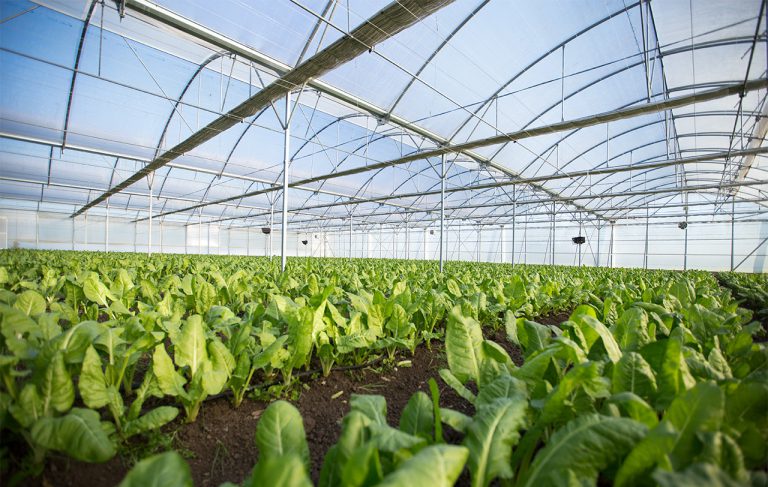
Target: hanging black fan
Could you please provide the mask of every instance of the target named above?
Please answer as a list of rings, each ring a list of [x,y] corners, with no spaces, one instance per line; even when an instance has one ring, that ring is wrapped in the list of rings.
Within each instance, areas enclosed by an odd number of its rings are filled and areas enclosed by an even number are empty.
[[[434,230],[430,230],[430,235],[434,235]]]
[[[577,245],[581,245],[585,243],[586,242],[586,238],[583,236],[577,236],[572,238],[573,243]]]
[[[687,222],[683,221],[683,222],[678,223],[678,227],[679,229],[684,230],[686,229],[688,225]]]
[[[271,228],[267,227],[262,227],[261,230],[262,233],[267,235],[271,233]]]
[[[301,242],[303,245],[307,245],[308,244],[308,240],[303,240]]]

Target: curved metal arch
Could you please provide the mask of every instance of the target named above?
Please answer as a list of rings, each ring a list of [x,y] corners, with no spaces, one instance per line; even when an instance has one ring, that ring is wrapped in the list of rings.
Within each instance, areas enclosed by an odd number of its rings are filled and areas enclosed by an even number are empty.
[[[415,73],[411,77],[409,81],[397,97],[387,112],[387,117],[391,116],[392,113],[410,88],[416,81],[421,74],[432,61],[453,38],[462,29],[491,1],[489,0],[482,0],[469,15],[465,16],[457,25],[443,40],[439,45],[428,57]]]
[[[72,105],[76,83],[77,75],[87,32],[95,7],[99,0],[92,0],[91,6],[90,6],[86,15],[80,37],[71,80],[69,93],[66,110],[65,121],[63,130],[62,145],[62,150],[66,145],[67,137]]]
[[[640,5],[642,2],[636,2],[632,4],[612,13],[581,30],[556,45],[520,70],[504,83],[491,95],[481,102],[479,106],[474,110],[470,116],[465,119],[448,139],[450,143],[464,127],[472,120],[476,117],[479,112],[505,89],[521,76],[552,54],[558,51],[569,43],[593,29],[614,18]]]
[[[183,99],[192,84],[202,71],[213,61],[229,54],[227,51],[219,51],[212,54],[201,63],[197,67],[193,74],[185,85],[177,99],[176,99],[167,119],[156,146],[154,155],[152,159],[156,159],[160,153],[161,148],[171,122],[172,122],[174,114],[176,114]],[[165,175],[158,191],[159,195],[161,193],[173,167]]]
[[[616,157],[622,157],[635,151],[647,147],[665,142],[667,139],[658,139],[654,141],[648,141],[635,146],[630,149],[626,150],[622,153],[616,155]],[[678,138],[688,138],[700,136],[711,136],[730,137],[730,133],[724,132],[709,132],[705,133],[692,133],[678,134]],[[638,166],[638,171],[643,171],[642,165],[653,161],[658,156],[652,156],[636,162]],[[597,181],[590,182],[590,187],[599,184],[612,176],[610,174],[598,178]],[[564,193],[577,181],[572,181],[559,190]],[[709,149],[696,149],[697,152],[710,150],[714,152],[722,152],[722,148],[711,148]],[[724,164],[726,163],[714,160],[707,163],[709,164]],[[597,169],[607,165],[604,162],[594,167]],[[626,179],[616,184],[625,183]],[[659,158],[665,154],[659,154]],[[657,170],[661,168],[650,169]],[[702,171],[696,171],[697,174]]]
[[[574,91],[563,97],[563,100],[556,102],[537,115],[522,127],[524,129],[564,101],[601,82],[632,68],[642,65],[642,61],[622,67],[596,79],[580,87]],[[750,37],[736,37],[721,40],[704,42],[671,50],[663,54],[666,55],[688,52],[693,50],[711,48],[744,43],[751,43],[753,39]],[[581,130],[580,128],[570,132],[556,143],[551,145],[546,149],[535,157],[533,161],[523,168],[519,173],[525,172],[536,161],[555,146]],[[666,90],[667,93],[677,91],[703,87],[705,84],[698,84]],[[510,143],[505,141],[488,159],[493,161],[506,146]],[[643,97],[624,106],[630,106],[647,98]],[[713,83],[708,83],[707,86]]]
[[[657,124],[664,123],[663,119],[651,121],[614,134],[608,137],[608,142],[613,141],[630,133]],[[560,166],[560,170],[564,169],[569,165],[590,152],[599,148],[607,143],[605,139],[601,139],[600,141],[577,154]],[[738,112],[737,111],[720,111],[700,112],[688,114],[676,115],[674,119],[689,118],[696,116],[731,116]],[[629,152],[624,152],[615,154],[609,157],[608,161],[624,156]],[[605,165],[605,161],[593,167],[596,169]],[[544,152],[554,149],[556,143],[547,148]],[[664,142],[667,139],[659,139],[656,143]],[[749,116],[753,116],[758,112],[750,112]],[[641,148],[645,146],[639,146],[636,148]]]
[[[654,57],[660,58],[678,54],[682,54],[694,50],[712,48],[745,43],[751,44],[754,40],[752,36],[740,36],[708,41],[704,41],[699,43],[672,49],[660,54]],[[524,73],[523,70],[512,78],[491,96],[480,102],[480,104],[474,113],[465,119],[448,139],[451,142],[464,128],[470,122],[471,122],[482,109],[496,98],[499,94],[502,91]],[[600,77],[594,81],[584,86],[580,89],[564,97],[563,101],[568,99],[573,95],[585,89],[594,84],[605,80],[628,69],[644,64],[643,59]],[[562,102],[557,102],[528,123],[522,127],[524,128],[544,114],[560,105]],[[536,64],[542,60],[550,54],[563,46],[563,43],[556,48],[534,62]],[[531,64],[525,68],[527,70],[533,67],[535,64]],[[669,93],[675,91],[666,88],[665,92]],[[760,42],[766,42],[765,38]]]

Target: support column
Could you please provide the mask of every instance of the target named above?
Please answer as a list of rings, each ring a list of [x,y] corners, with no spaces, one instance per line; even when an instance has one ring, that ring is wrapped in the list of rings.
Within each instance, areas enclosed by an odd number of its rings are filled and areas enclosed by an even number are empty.
[[[75,251],[75,228],[76,218],[72,218],[71,241],[71,250]],[[135,232],[134,234],[134,252],[135,250]]]
[[[601,266],[600,262],[600,258],[601,232],[602,226],[600,226],[598,221],[597,232],[597,252],[596,263],[596,267],[600,267]]]
[[[735,195],[732,196],[731,213],[731,218],[730,253],[730,271],[734,271],[734,258],[735,256],[734,251],[735,229],[735,217],[734,219],[735,211]]]
[[[610,223],[610,235],[609,246],[608,253],[609,251],[608,261],[609,267],[612,268],[614,267],[614,245],[615,225],[612,220]]]
[[[268,249],[270,261],[271,261],[274,254],[273,249],[273,236],[272,238],[273,230],[274,204],[270,204],[270,213],[269,228],[270,230],[268,238]]]
[[[684,230],[684,262],[683,264],[684,270],[687,270],[688,246],[688,230],[687,221],[688,207],[686,206],[684,210],[686,226]],[[685,195],[686,203],[687,205],[687,192]]]
[[[480,262],[481,260],[482,233],[482,229],[481,225],[478,225],[477,230],[477,237],[476,246],[477,244],[476,254],[477,262]]]
[[[643,264],[643,268],[646,269],[648,268],[648,247],[649,217],[648,206],[646,202],[646,211],[645,234],[644,245]]]
[[[505,237],[506,229],[505,225],[501,225],[500,230],[500,250],[501,254],[500,259],[500,263],[505,263],[507,250],[506,247],[506,239]]]
[[[408,222],[406,219],[405,224],[405,259],[409,261],[410,253],[410,240],[409,233]]]
[[[555,204],[556,203],[552,202],[552,229],[551,252],[551,265],[555,266],[555,242],[556,238],[555,221]]]
[[[246,235],[246,256],[249,256],[250,254],[250,229],[247,227],[245,227]]]
[[[351,214],[350,213],[349,224],[349,258],[352,259],[353,255],[352,245],[353,243],[353,218]]]
[[[513,207],[512,212],[513,210],[512,227],[512,258],[511,260],[513,269],[515,265],[515,256],[516,234],[516,186],[513,186]]]
[[[148,230],[148,251],[147,255],[151,257],[152,249],[152,231],[153,209],[153,174],[148,176],[149,182],[149,207]]]
[[[35,249],[39,249],[39,203],[38,205],[37,211],[35,214]],[[6,222],[6,234],[8,233],[7,224]]]
[[[88,213],[86,210],[84,217],[84,242],[85,250],[88,250]]]
[[[159,221],[159,226],[160,234],[159,232],[160,242],[160,251],[161,255],[163,252],[163,229],[162,218],[160,222]]]
[[[289,149],[290,151],[290,105],[291,97],[290,91],[286,93],[285,100],[284,131],[284,149],[283,172],[282,216],[281,237],[281,271],[284,272],[286,267],[287,259],[286,251],[287,243],[288,219],[288,181],[290,158]]]
[[[444,267],[444,229],[445,207],[444,203],[445,197],[445,153],[441,157],[441,167],[440,171],[441,179],[440,206],[440,229],[439,252],[439,269],[442,274]]]
[[[105,249],[104,247],[105,252],[109,252],[109,211],[110,207],[109,203],[109,199],[107,199],[106,211],[105,228]]]

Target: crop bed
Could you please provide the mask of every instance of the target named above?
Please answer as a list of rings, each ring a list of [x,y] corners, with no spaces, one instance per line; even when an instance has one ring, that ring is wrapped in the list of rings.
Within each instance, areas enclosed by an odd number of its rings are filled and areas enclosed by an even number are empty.
[[[765,485],[768,436],[768,349],[753,338],[761,334],[761,324],[709,273],[451,263],[441,275],[433,262],[319,259],[293,259],[287,273],[279,274],[276,263],[263,258],[10,251],[0,253],[0,479],[4,484],[77,485],[218,485],[224,481],[253,485],[487,485],[500,481],[510,485],[630,485]],[[739,286],[759,294],[761,276],[746,277]]]

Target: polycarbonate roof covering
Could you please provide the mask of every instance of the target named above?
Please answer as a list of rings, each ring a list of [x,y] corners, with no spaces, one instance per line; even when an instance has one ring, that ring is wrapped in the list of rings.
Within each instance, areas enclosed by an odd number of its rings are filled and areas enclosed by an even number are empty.
[[[441,156],[399,160],[404,156],[488,138],[495,140],[445,155],[446,216],[452,220],[503,225],[525,215],[525,221],[590,219],[599,223],[650,216],[683,219],[688,206],[700,206],[704,212],[729,214],[734,196],[741,218],[763,213],[768,196],[765,138],[768,127],[765,85],[724,96],[563,130],[556,124],[704,93],[766,78],[766,13],[760,0],[570,1],[447,0],[438,10],[360,54],[299,86],[292,86],[289,149],[290,161],[288,204],[293,224],[308,228],[341,226],[352,215],[356,223],[426,225],[440,218]],[[390,3],[377,0],[130,0],[95,2],[83,0],[1,0],[0,17],[0,198],[67,204],[75,212],[334,43],[339,42]],[[281,209],[286,100],[282,97],[186,152],[90,209],[100,213],[108,206],[140,219],[152,215],[176,221],[219,221],[234,225],[261,225]],[[525,131],[552,126],[534,137]]]

